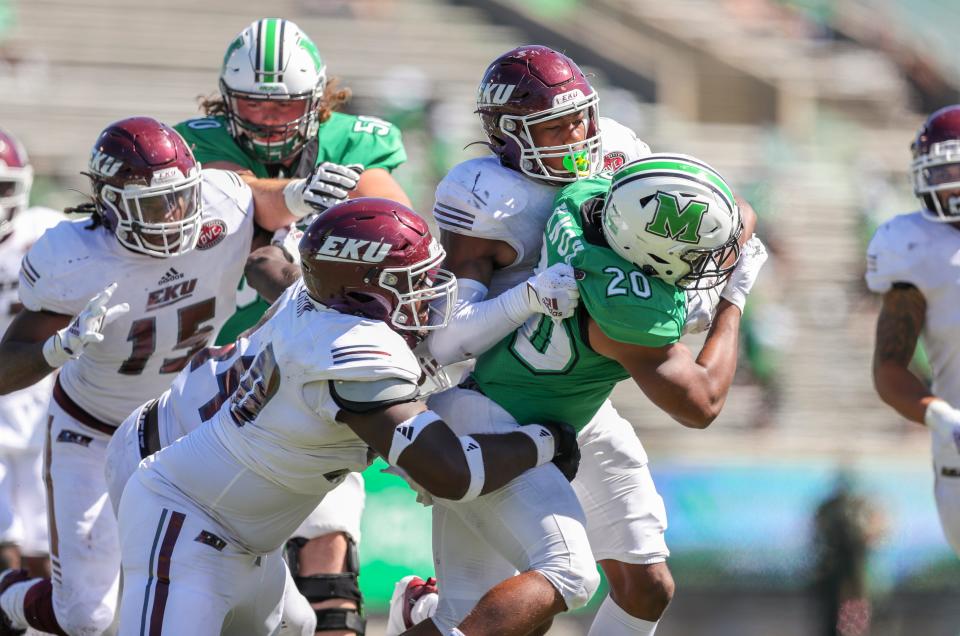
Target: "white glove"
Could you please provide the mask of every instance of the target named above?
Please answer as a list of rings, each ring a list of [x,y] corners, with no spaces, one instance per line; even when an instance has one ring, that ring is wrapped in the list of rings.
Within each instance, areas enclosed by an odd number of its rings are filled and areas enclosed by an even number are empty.
[[[312,174],[304,179],[296,179],[289,182],[283,192],[286,205],[292,214],[299,218],[325,210],[345,200],[350,192],[356,188],[364,168],[359,164],[342,165],[329,162],[324,162],[316,166]]]
[[[924,415],[924,422],[931,432],[931,444],[934,461],[938,469],[945,466],[954,469],[960,469],[960,412],[942,399],[936,399],[929,404]]]
[[[686,290],[686,319],[683,329],[683,334],[694,334],[703,332],[709,329],[716,314],[716,308],[720,298],[720,290],[715,287],[710,289],[700,290]]]
[[[745,306],[746,298],[750,292],[756,280],[760,270],[768,257],[766,248],[757,236],[752,236],[743,247],[737,264],[721,293],[721,297],[736,305],[742,312]]]
[[[117,287],[117,283],[112,283],[88,302],[84,309],[72,320],[68,326],[54,334],[44,343],[42,351],[47,364],[54,368],[60,367],[70,359],[79,358],[89,344],[102,342],[104,338],[102,331],[107,324],[129,311],[129,303],[123,303],[107,308],[107,304]]]
[[[299,264],[300,260],[299,249],[299,242],[302,237],[304,232],[295,225],[291,225],[279,229],[274,232],[271,239],[271,244],[281,249],[289,262]]]
[[[579,293],[573,268],[565,263],[557,263],[529,278],[526,282],[526,293],[528,306],[531,311],[548,315],[556,321],[560,321],[573,315],[579,301]]]

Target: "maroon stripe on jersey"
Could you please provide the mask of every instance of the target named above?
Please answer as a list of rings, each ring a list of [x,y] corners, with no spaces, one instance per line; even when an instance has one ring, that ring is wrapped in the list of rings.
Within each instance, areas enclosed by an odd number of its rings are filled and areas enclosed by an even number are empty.
[[[185,514],[180,512],[173,512],[162,541],[158,557],[153,605],[151,612],[149,636],[159,636],[162,632],[162,626],[166,602],[168,596],[170,580],[169,576],[171,556],[185,519]]]
[[[342,357],[362,354],[367,355],[380,355],[389,357],[390,353],[386,351],[371,349],[360,349],[356,350],[346,351],[339,353],[334,353],[332,356],[335,360]]]

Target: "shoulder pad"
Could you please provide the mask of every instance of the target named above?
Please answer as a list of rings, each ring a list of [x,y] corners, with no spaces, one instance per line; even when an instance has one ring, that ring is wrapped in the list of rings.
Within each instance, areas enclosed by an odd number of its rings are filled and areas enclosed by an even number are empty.
[[[359,320],[352,328],[338,335],[329,345],[329,379],[363,381],[377,380],[394,377],[417,383],[422,372],[414,355],[401,337],[384,323],[377,321]]]
[[[99,290],[92,290],[84,281],[100,281],[102,276],[89,277],[89,271],[98,265],[90,243],[97,238],[94,232],[104,232],[101,228],[90,230],[84,229],[88,219],[64,220],[42,234],[21,261],[19,293],[21,301],[26,308],[32,311],[44,310],[71,316],[79,312]]]
[[[603,170],[615,170],[625,164],[651,154],[650,146],[643,141],[629,128],[612,119],[600,117],[601,143],[604,160]]]
[[[867,268],[865,277],[869,289],[877,293],[885,293],[896,283],[908,283],[923,289],[923,263],[927,252],[925,248],[930,242],[929,231],[940,229],[933,223],[923,219],[920,212],[909,214],[899,215],[887,221],[878,227],[867,249]]]
[[[486,239],[503,241],[513,245],[516,240],[503,222],[506,217],[522,213],[532,199],[540,200],[539,193],[531,190],[545,187],[526,179],[518,173],[500,165],[495,157],[484,157],[463,162],[454,167],[439,184],[436,191],[436,201],[433,212],[439,226],[443,230]]]
[[[201,173],[203,181],[202,188],[202,195],[205,206],[212,205],[216,206],[225,201],[229,201],[245,216],[254,216],[254,202],[252,189],[234,172],[229,170],[203,169]]]

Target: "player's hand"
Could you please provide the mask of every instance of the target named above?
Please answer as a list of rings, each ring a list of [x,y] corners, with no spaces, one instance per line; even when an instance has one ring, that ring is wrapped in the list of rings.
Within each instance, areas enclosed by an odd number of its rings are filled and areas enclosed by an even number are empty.
[[[104,338],[102,331],[107,324],[129,311],[129,303],[121,303],[108,308],[107,305],[117,287],[117,283],[113,283],[89,301],[82,311],[63,329],[57,332],[44,343],[43,350],[44,358],[51,367],[58,368],[71,359],[79,358],[89,344],[102,342]]]
[[[768,255],[765,247],[758,237],[752,236],[743,247],[737,264],[721,293],[721,297],[735,305],[743,312],[746,300]]]
[[[929,404],[924,415],[924,422],[931,432],[931,443],[934,459],[939,468],[945,466],[960,469],[960,410],[954,408],[948,403],[941,399],[936,399]]]
[[[361,164],[342,165],[329,162],[323,162],[315,167],[313,173],[305,179],[296,179],[289,182],[283,191],[286,204],[291,213],[298,218],[324,211],[348,198],[349,193],[356,188],[364,168]]]
[[[703,332],[709,329],[715,316],[717,304],[720,299],[720,289],[716,288],[701,290],[686,290],[686,318],[682,334],[694,334]]]
[[[283,252],[285,259],[289,262],[299,264],[300,260],[299,251],[299,242],[304,233],[297,225],[291,224],[275,231],[272,236],[271,241],[271,245],[277,247]]]
[[[573,481],[577,474],[581,456],[577,438],[577,433],[572,425],[561,422],[543,422],[539,424],[551,431],[554,438],[554,457],[552,461],[569,481]]]
[[[363,166],[359,164],[342,165],[329,162],[325,162],[316,166],[312,175],[308,178],[303,194],[304,202],[321,212],[347,199],[349,193],[356,188],[363,171]]]
[[[526,283],[528,306],[532,311],[550,316],[555,321],[560,321],[573,315],[579,301],[579,294],[573,268],[565,263],[557,263],[529,278]]]

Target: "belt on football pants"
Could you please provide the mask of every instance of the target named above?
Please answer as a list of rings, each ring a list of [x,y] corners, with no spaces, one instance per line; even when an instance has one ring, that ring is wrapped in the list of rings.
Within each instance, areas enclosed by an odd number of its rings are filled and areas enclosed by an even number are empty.
[[[153,400],[141,410],[137,425],[137,433],[141,459],[146,458],[161,449],[159,436],[158,415],[158,400]]]
[[[64,411],[69,415],[86,426],[107,435],[112,435],[115,431],[117,427],[106,423],[92,416],[76,403],[62,388],[58,374],[53,391],[53,399],[60,407]]]

